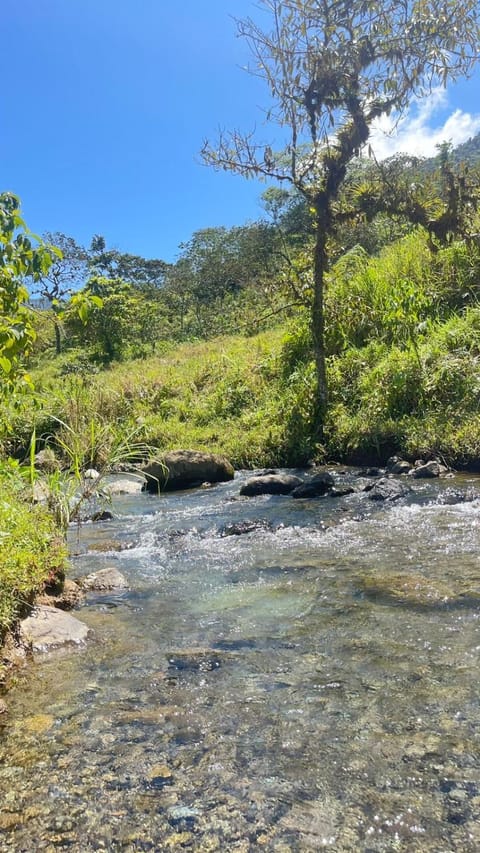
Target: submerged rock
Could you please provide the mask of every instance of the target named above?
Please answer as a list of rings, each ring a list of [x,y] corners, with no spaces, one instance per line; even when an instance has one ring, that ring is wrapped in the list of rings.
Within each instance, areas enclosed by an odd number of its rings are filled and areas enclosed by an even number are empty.
[[[256,496],[265,494],[270,495],[287,495],[293,492],[293,490],[302,485],[303,481],[298,476],[287,474],[269,474],[267,475],[252,477],[243,484],[240,489],[240,495],[247,496]]]
[[[473,488],[462,490],[447,488],[438,498],[438,503],[442,505],[455,505],[455,504],[472,502],[476,500],[480,499],[480,492]]]
[[[23,642],[37,652],[47,651],[64,644],[79,644],[85,641],[89,632],[89,627],[79,620],[67,613],[54,607],[39,605],[34,608],[30,616],[20,622],[20,636]]]
[[[107,567],[77,580],[78,583],[83,590],[90,591],[101,591],[124,590],[129,588],[127,580],[119,570],[113,567]]]
[[[194,671],[210,671],[220,668],[222,653],[210,648],[195,647],[175,650],[168,655],[168,661],[169,669],[181,671],[185,670]]]
[[[458,603],[462,601],[462,595],[445,584],[421,575],[406,573],[398,573],[382,575],[375,573],[360,576],[357,580],[359,589],[366,595],[371,598],[383,600],[387,603],[421,607],[436,607],[450,603]]]
[[[231,464],[224,456],[189,450],[181,450],[167,453],[158,461],[152,461],[143,468],[142,472],[147,478],[143,489],[153,493],[161,491],[168,491],[186,489],[200,486],[206,482],[213,483],[225,482],[234,479],[234,470]]]
[[[410,487],[393,479],[383,478],[373,484],[366,487],[364,491],[368,492],[368,496],[370,500],[379,501],[394,501],[399,499],[410,493],[411,491]]]

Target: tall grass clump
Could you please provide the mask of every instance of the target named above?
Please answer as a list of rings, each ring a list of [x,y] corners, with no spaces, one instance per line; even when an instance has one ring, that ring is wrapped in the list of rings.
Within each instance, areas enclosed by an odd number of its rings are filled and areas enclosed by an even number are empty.
[[[4,639],[5,632],[47,581],[64,569],[66,560],[66,548],[53,519],[46,507],[32,503],[27,479],[28,471],[23,471],[18,464],[11,461],[0,463],[0,486],[1,490],[0,509],[0,641]]]

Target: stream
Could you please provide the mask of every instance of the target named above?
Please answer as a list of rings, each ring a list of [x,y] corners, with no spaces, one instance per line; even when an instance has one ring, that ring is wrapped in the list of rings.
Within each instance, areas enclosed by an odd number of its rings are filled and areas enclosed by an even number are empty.
[[[161,496],[125,495],[113,499],[114,520],[70,529],[73,578],[112,565],[128,578],[128,592],[92,594],[76,613],[93,631],[85,646],[38,656],[20,672],[8,696],[9,714],[0,727],[0,851],[9,851],[223,851],[287,853],[291,851],[416,851],[442,853],[480,851],[480,500],[462,500],[462,495],[480,484],[473,475],[443,480],[413,481],[411,494],[395,502],[373,502],[361,489],[368,481],[353,470],[335,469],[337,483],[355,487],[353,495],[302,500],[279,496],[239,498],[239,486],[252,473],[240,472],[232,483]],[[238,536],[238,524],[249,521],[251,529]]]

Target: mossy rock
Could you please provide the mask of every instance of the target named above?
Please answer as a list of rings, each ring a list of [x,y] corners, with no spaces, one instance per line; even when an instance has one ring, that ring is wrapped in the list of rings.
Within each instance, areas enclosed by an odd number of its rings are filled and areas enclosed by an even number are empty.
[[[470,605],[480,600],[480,592],[461,587],[453,588],[441,581],[416,574],[406,573],[380,574],[371,572],[357,577],[356,582],[359,591],[370,598],[384,603],[424,608],[437,608],[443,606],[461,606]]]

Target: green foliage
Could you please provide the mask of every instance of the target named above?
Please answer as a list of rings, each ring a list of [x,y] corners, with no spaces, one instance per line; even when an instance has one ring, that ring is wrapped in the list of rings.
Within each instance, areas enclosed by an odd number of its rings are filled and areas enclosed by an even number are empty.
[[[23,473],[16,462],[0,463],[0,549],[1,553],[0,572],[0,641],[6,630],[26,604],[31,603],[33,596],[51,576],[65,567],[66,551],[52,518],[45,508],[28,502],[28,491]]]
[[[32,236],[28,231],[20,214],[20,205],[17,197],[9,193],[2,193],[0,197],[0,397],[10,395],[24,387],[30,387],[30,380],[24,369],[24,361],[32,347],[35,336],[31,313],[27,306],[28,294],[25,284],[27,276],[36,282],[47,272],[52,260],[52,254],[41,244],[35,245]]]
[[[89,348],[92,358],[106,364],[116,359],[120,360],[128,354],[138,354],[142,347],[152,347],[158,334],[157,324],[161,321],[155,305],[145,298],[131,285],[119,279],[108,279],[99,277],[91,280],[85,289],[75,294],[72,298],[64,316],[65,325],[73,342]]]

